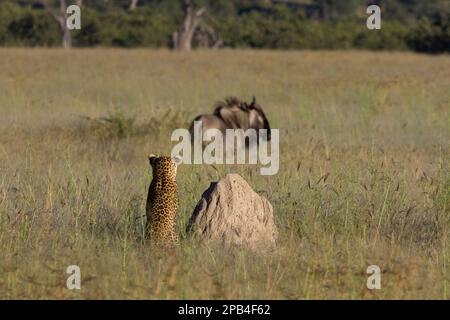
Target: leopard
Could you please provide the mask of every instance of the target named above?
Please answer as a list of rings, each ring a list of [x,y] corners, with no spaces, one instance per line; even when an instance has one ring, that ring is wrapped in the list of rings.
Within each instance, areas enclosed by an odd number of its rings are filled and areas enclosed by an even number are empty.
[[[147,219],[146,228],[146,234],[150,241],[162,245],[179,245],[179,238],[175,229],[176,227],[177,214],[179,201],[178,186],[176,181],[177,167],[181,162],[181,158],[177,156],[172,157],[166,156],[156,156],[152,154],[148,157],[152,171],[152,180],[149,186],[146,207],[146,215]]]

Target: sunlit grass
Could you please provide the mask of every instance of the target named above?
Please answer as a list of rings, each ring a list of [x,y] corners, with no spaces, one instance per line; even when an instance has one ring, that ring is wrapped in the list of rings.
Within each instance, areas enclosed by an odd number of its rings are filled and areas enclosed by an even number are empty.
[[[11,49],[0,51],[0,271],[0,298],[200,298],[265,298],[269,299],[378,298],[449,298],[449,211],[450,71],[450,57],[416,55],[407,53],[202,51],[187,54],[145,50],[26,50]],[[183,240],[180,248],[164,252],[150,246],[143,238],[146,192],[151,179],[147,154],[169,154],[172,146],[170,135],[173,129],[187,126],[194,115],[211,111],[214,102],[230,94],[249,100],[253,94],[266,111],[272,127],[280,129],[280,172],[274,176],[260,176],[258,166],[180,166],[178,173],[180,196],[178,230]],[[230,249],[199,247],[186,236],[185,226],[203,190],[228,172],[238,172],[247,179],[252,187],[272,202],[279,233],[278,250],[269,254],[255,254],[239,248]],[[72,264],[80,265],[82,274],[82,291],[71,291],[66,288],[66,267]],[[366,288],[366,268],[374,263],[382,268],[382,290],[371,291]]]

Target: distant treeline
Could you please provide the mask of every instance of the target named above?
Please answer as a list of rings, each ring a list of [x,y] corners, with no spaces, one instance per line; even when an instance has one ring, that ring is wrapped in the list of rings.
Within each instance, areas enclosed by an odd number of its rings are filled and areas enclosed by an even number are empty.
[[[381,0],[377,1],[343,0],[278,1],[274,0],[199,0],[194,4],[206,7],[205,24],[223,47],[241,48],[292,49],[345,49],[350,48],[400,50],[411,50],[423,52],[450,52],[450,0]],[[129,47],[172,47],[172,33],[180,28],[184,17],[183,0],[139,0],[136,9],[130,10],[129,0],[83,0],[82,5],[82,29],[71,33],[74,47],[106,46]],[[57,23],[38,1],[28,0],[0,0],[0,46],[61,46],[61,34]],[[369,4],[378,4],[382,9],[382,30],[367,30],[366,25],[367,14],[365,10]],[[197,37],[194,42],[194,47],[209,46],[208,39]],[[58,1],[49,1],[57,10]],[[66,0],[67,4],[72,4],[77,1]]]

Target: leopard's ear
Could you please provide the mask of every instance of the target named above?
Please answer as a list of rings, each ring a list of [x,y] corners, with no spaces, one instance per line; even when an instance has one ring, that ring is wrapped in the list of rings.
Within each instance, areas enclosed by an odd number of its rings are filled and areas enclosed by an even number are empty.
[[[154,155],[154,154],[150,154],[152,155],[149,155],[149,159],[148,157],[150,165],[153,166],[157,157],[157,156]]]
[[[172,159],[177,166],[181,164],[182,162],[182,158],[176,155],[177,156],[172,156]]]

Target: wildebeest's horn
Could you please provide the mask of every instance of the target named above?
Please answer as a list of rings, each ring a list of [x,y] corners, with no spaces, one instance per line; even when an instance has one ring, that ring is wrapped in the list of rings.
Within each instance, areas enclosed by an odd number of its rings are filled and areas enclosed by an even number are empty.
[[[253,96],[251,104],[251,106],[254,106],[256,102],[256,100],[255,96]]]

